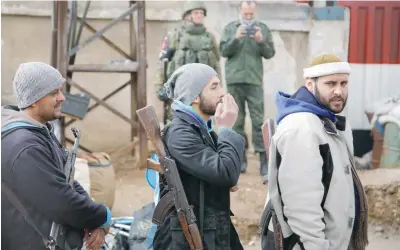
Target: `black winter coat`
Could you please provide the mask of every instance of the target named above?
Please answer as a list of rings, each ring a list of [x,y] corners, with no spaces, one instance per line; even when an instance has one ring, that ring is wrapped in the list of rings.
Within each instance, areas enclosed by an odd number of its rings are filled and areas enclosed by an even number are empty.
[[[176,162],[189,205],[192,205],[200,229],[199,219],[200,181],[204,186],[204,201],[203,242],[204,250],[243,250],[238,235],[229,216],[233,215],[230,211],[230,188],[237,184],[245,145],[245,141],[242,136],[229,129],[222,130],[218,135],[214,132],[209,132],[206,127],[188,110],[174,110],[174,117],[164,135],[164,142],[170,155]],[[190,249],[185,239],[175,211],[173,211],[157,229],[153,244],[155,250],[183,250]],[[160,185],[162,196],[165,190],[162,181]]]
[[[102,226],[107,220],[108,209],[103,205],[94,202],[76,180],[73,189],[66,181],[66,177],[62,171],[66,160],[66,152],[51,131],[53,127],[49,124],[40,126],[36,124],[32,125],[32,119],[19,112],[2,108],[2,135],[1,146],[2,150],[1,165],[1,179],[13,192],[23,204],[34,223],[45,236],[49,235],[52,221],[67,227],[70,231],[80,232],[82,237],[85,228],[96,228]],[[46,249],[40,235],[26,222],[21,214],[7,198],[2,191],[1,200],[1,232],[1,249],[8,250],[37,250]],[[27,125],[15,127],[4,131],[5,126],[14,122],[21,122]]]

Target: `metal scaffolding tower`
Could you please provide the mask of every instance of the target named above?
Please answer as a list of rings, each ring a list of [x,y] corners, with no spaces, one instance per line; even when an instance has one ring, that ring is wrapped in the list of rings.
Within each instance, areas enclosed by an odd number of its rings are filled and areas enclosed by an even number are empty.
[[[51,64],[68,80],[64,90],[65,93],[70,93],[71,87],[75,88],[97,102],[88,108],[88,113],[100,105],[131,125],[131,142],[137,136],[139,144],[140,168],[145,166],[147,155],[147,137],[144,129],[136,116],[136,110],[146,106],[146,41],[145,18],[145,1],[131,1],[127,2],[127,10],[123,12],[120,16],[111,21],[101,29],[97,30],[87,22],[87,15],[91,1],[87,1],[82,16],[78,16],[78,4],[76,0],[74,1],[53,1]],[[72,79],[74,72],[80,72],[123,73],[130,73],[130,80],[119,87],[105,97],[101,99],[80,85]],[[75,59],[77,52],[86,46],[95,39],[100,39],[129,61],[129,63],[117,64],[75,64]],[[110,29],[117,23],[129,17],[129,30],[130,52],[126,52],[110,40],[104,36],[105,32]],[[127,117],[117,110],[106,103],[107,100],[126,87],[130,85],[131,93],[131,118]],[[65,136],[65,128],[74,123],[77,119],[65,117],[61,119],[61,141],[65,146],[65,142],[71,142],[73,141]],[[84,28],[94,34],[84,41],[80,42],[80,39],[83,29]],[[90,152],[88,148],[81,146],[81,149]],[[134,12],[137,11],[137,17],[135,21]],[[135,22],[137,22],[138,30],[135,29]],[[135,34],[138,36],[136,41]]]

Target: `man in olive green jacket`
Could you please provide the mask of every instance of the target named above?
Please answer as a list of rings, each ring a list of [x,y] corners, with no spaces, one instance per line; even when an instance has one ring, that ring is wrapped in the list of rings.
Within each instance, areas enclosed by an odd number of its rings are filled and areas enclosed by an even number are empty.
[[[264,184],[267,180],[267,165],[266,154],[262,137],[261,127],[264,119],[264,102],[263,79],[263,67],[262,58],[269,59],[275,55],[275,51],[271,32],[265,24],[255,19],[254,16],[256,5],[254,1],[243,1],[240,5],[240,19],[229,23],[224,29],[220,44],[221,55],[227,58],[225,66],[225,73],[226,81],[229,93],[234,97],[239,107],[239,115],[236,123],[233,129],[238,133],[245,137],[247,143],[247,138],[244,131],[245,117],[245,102],[247,102],[252,122],[252,140],[255,152],[259,153],[260,159],[260,173],[264,178]],[[246,172],[247,162],[246,157],[242,167],[242,172]]]

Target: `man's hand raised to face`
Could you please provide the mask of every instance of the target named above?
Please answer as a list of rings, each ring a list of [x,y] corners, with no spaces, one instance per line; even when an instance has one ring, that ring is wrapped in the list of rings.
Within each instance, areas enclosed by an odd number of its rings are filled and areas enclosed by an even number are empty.
[[[238,107],[234,99],[230,94],[226,94],[223,98],[221,103],[218,104],[215,114],[215,121],[218,128],[224,127],[225,128],[232,128],[236,121],[238,116]]]

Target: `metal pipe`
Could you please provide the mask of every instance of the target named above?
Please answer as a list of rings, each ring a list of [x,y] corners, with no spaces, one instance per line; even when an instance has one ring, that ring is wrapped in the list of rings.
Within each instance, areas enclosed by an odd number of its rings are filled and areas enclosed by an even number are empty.
[[[68,67],[68,71],[71,72],[96,72],[117,73],[128,73],[135,72],[137,71],[139,66],[137,62],[128,62],[130,63],[106,64],[100,64],[70,65]]]
[[[137,94],[137,107],[138,109],[142,108],[146,106],[147,99],[146,86],[146,70],[147,66],[146,51],[146,35],[145,12],[145,1],[138,2],[140,7],[138,11],[137,17],[138,21],[138,37],[137,54],[138,58],[139,66],[137,77],[138,77]],[[140,168],[145,168],[146,164],[148,151],[147,144],[147,135],[143,126],[140,122],[139,125],[138,134],[139,138],[140,160]]]
[[[53,0],[53,7],[51,19],[52,26],[51,39],[51,52],[50,65],[56,68],[57,66],[57,31],[58,33],[57,24],[57,5],[56,0]]]
[[[106,101],[117,93],[130,84],[130,81],[127,82],[103,98],[101,100],[105,102]],[[87,113],[88,113],[92,110],[100,105],[99,101],[98,103],[97,101],[95,104],[88,108]],[[71,120],[65,124],[65,127],[69,126],[78,120]]]
[[[85,7],[82,18],[77,18],[81,20],[81,24],[78,31],[76,39],[74,42],[73,46],[75,47],[79,43],[80,39],[83,29],[83,23],[86,22],[87,15],[91,1],[87,1]]]
[[[85,41],[80,44],[77,45],[68,52],[68,56],[72,56],[73,55],[78,51],[85,47],[86,46],[91,42],[97,38],[119,22],[129,15],[138,8],[136,3],[135,5],[131,6],[128,10],[123,13],[118,17],[114,19],[110,22],[104,27],[97,32],[92,36]]]
[[[127,117],[120,112],[109,105],[103,101],[99,98],[94,95],[84,88],[73,81],[72,79],[68,78],[66,82],[80,91],[86,94],[91,98],[93,99],[105,108],[112,112],[114,114],[118,116],[132,126],[137,126],[137,124],[135,124]]]
[[[77,23],[77,14],[78,16],[77,10],[78,12],[77,6],[77,2],[76,0],[72,0],[71,4],[70,21],[70,36],[68,49],[70,49],[74,46],[75,46],[76,29]]]
[[[66,31],[68,4],[68,2],[64,1],[57,1],[56,6],[57,4],[57,29],[58,27],[57,34],[57,57],[56,64],[57,68],[63,77],[66,77],[67,71],[67,62],[66,51],[67,51],[66,47],[67,39],[65,29]],[[65,118],[60,118],[61,124],[60,138],[61,144],[65,145]],[[66,91],[68,87],[64,86],[64,91]]]
[[[103,35],[101,35],[98,37],[102,40],[113,49],[121,55],[127,59],[134,61],[134,59],[118,46],[110,40]],[[81,23],[82,24],[91,32],[95,34],[97,31],[95,28],[82,19],[78,18]]]
[[[130,92],[131,98],[130,96],[131,112],[131,120],[135,123],[137,123],[137,116],[136,112],[137,108],[137,73],[131,73],[130,76],[131,81],[130,82]],[[132,13],[129,18],[129,29],[130,51],[130,55],[136,62],[137,60],[137,40],[135,36],[136,34],[135,24],[134,19],[134,13]],[[132,126],[131,127],[131,140],[132,142],[136,136],[137,138],[137,128]],[[135,147],[133,147],[131,151],[131,155],[134,156],[135,154]],[[136,3],[132,1],[129,2],[130,5],[134,5]]]

